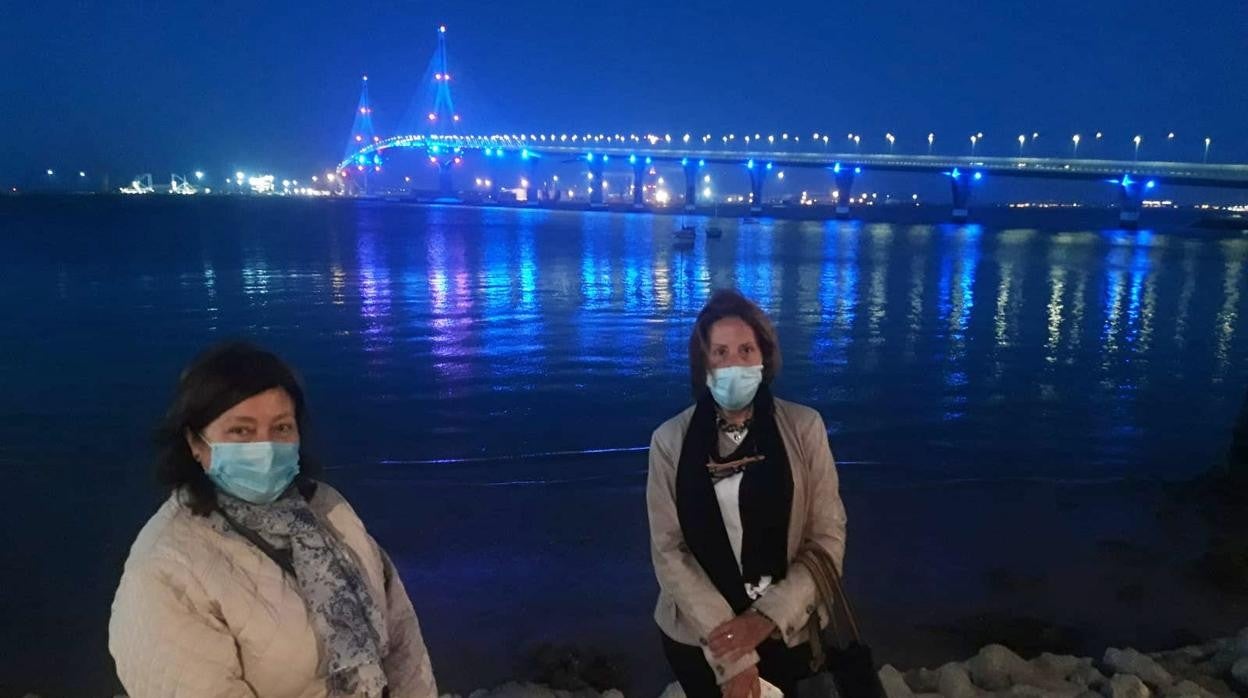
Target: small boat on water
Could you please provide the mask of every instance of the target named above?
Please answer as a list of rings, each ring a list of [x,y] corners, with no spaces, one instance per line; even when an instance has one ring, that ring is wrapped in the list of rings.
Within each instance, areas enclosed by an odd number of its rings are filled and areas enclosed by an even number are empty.
[[[693,240],[696,236],[697,231],[696,226],[686,224],[682,217],[680,224],[680,226],[674,233],[677,240]]]
[[[723,229],[717,226],[708,226],[705,231],[707,239],[717,239],[722,238],[723,234]]]

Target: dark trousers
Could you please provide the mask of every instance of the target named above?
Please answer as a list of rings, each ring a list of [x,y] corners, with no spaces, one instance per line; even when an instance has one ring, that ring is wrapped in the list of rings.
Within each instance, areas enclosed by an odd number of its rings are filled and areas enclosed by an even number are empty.
[[[756,648],[761,659],[758,666],[761,677],[778,687],[788,697],[797,698],[797,681],[810,676],[811,649],[808,643],[791,648],[785,646],[781,640],[769,639]],[[688,698],[720,698],[722,693],[715,675],[707,662],[702,648],[676,642],[660,631],[665,655],[677,679]]]

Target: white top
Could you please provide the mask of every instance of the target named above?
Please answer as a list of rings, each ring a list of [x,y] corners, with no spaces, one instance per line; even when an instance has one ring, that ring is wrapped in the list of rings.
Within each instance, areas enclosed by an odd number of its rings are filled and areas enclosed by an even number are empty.
[[[743,527],[740,506],[740,489],[744,473],[737,473],[714,482],[714,489],[733,553],[740,571],[742,568]],[[757,586],[746,583],[746,590],[751,599],[757,599],[772,581],[770,576],[763,576]],[[739,445],[740,441],[720,431],[719,437],[721,453],[733,450]],[[747,432],[739,432],[742,438]]]

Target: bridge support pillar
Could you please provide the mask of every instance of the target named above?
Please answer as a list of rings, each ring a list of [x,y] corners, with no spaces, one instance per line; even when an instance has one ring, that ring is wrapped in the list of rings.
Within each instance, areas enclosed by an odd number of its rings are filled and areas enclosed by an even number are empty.
[[[950,178],[952,194],[952,218],[955,223],[965,223],[969,217],[969,203],[971,191],[971,183],[974,177],[961,172],[955,168]]]
[[[698,171],[703,163],[685,159],[682,162],[685,180],[685,202],[684,209],[687,211],[695,211],[697,204],[697,183]]]
[[[630,156],[630,164],[632,165],[633,175],[632,205],[635,210],[642,210],[645,208],[644,197],[644,179],[650,163],[650,158],[640,159],[635,156]]]
[[[524,171],[527,184],[525,188],[526,196],[526,206],[533,207],[539,206],[537,179],[538,169],[537,165],[538,161],[536,157],[530,156],[524,159]]]
[[[439,170],[439,193],[441,197],[448,198],[455,198],[455,193],[452,168],[454,167],[455,163],[454,159],[447,159],[437,160],[437,166]]]
[[[850,205],[849,201],[852,195],[852,188],[856,174],[861,168],[844,166],[838,163],[833,169],[835,182],[838,194],[836,203],[835,214],[838,219],[846,219],[850,217]]]
[[[591,154],[587,156],[589,164],[591,178],[590,207],[594,209],[605,209],[606,207],[604,196],[605,185],[604,174],[606,156],[597,157]]]
[[[763,190],[766,180],[768,172],[772,169],[772,165],[769,163],[765,165],[760,164],[751,159],[746,164],[750,179],[751,190],[750,213],[761,213],[763,209]]]
[[[1122,228],[1133,230],[1138,228],[1143,201],[1145,194],[1155,188],[1156,184],[1154,180],[1140,181],[1135,180],[1125,173],[1119,183],[1119,223]]]

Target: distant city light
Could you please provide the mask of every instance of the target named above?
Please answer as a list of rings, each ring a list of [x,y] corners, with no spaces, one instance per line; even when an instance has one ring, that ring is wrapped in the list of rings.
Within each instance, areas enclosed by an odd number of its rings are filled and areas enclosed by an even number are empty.
[[[47,176],[51,177],[55,174],[53,169],[47,169],[46,172]]]
[[[194,176],[195,176],[197,180],[202,181],[205,175],[206,174],[202,171],[195,171]]]

